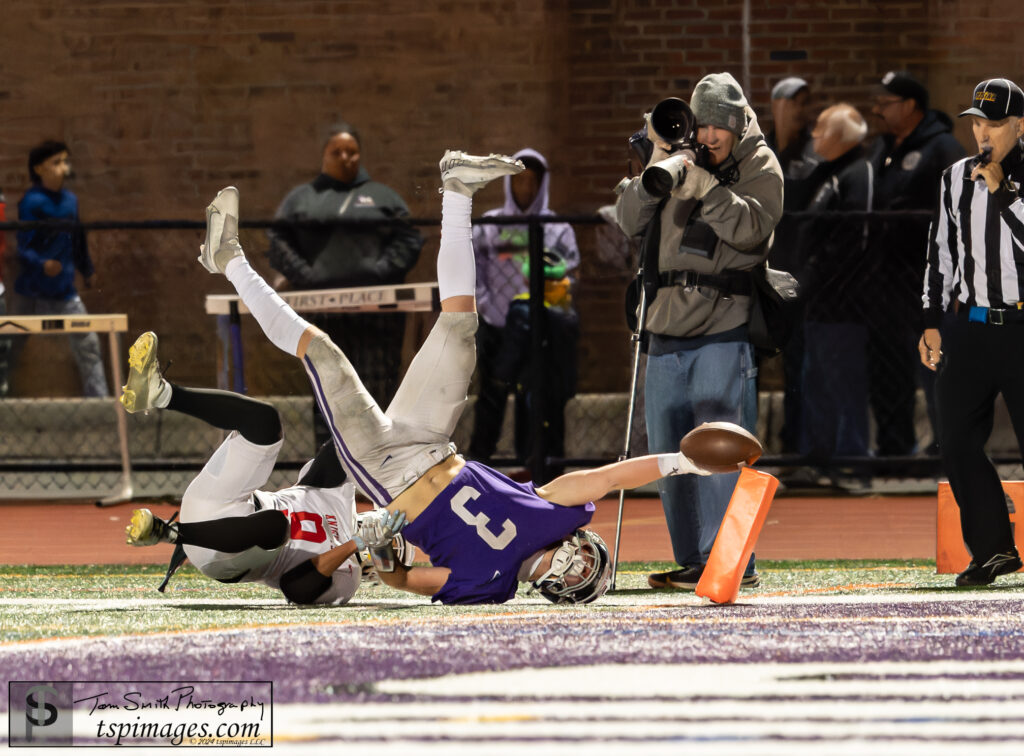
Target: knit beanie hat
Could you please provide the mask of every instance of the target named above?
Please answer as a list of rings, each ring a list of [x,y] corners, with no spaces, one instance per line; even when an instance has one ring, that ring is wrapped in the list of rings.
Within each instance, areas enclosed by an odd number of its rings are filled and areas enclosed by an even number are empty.
[[[746,126],[746,108],[748,104],[740,86],[731,74],[725,72],[706,75],[697,83],[690,101],[690,105],[698,125],[710,125],[728,130],[738,135],[742,134]]]

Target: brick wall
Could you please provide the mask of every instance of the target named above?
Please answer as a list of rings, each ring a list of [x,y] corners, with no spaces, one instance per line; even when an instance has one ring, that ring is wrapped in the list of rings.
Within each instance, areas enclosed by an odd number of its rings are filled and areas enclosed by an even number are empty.
[[[268,218],[286,191],[317,172],[322,128],[341,116],[358,125],[364,136],[364,164],[375,178],[398,189],[418,217],[438,215],[436,161],[448,145],[480,152],[534,146],[549,156],[553,170],[552,207],[564,212],[588,212],[612,200],[611,189],[626,169],[626,136],[638,127],[641,112],[669,93],[686,97],[702,74],[729,69],[742,81],[767,130],[769,86],[782,75],[799,74],[812,83],[819,106],[843,98],[865,107],[871,85],[889,68],[907,68],[927,81],[936,105],[950,113],[964,107],[976,80],[999,73],[1024,80],[1024,55],[1017,40],[1023,27],[1016,3],[957,0],[832,1],[750,0],[747,27],[742,0],[503,1],[493,0],[358,1],[137,0],[132,3],[7,0],[3,8],[5,40],[0,60],[0,182],[12,207],[26,185],[24,159],[31,144],[50,135],[64,138],[72,147],[84,217],[90,220],[169,218],[201,219],[204,202],[228,182],[241,187],[245,217]],[[199,232],[162,238],[106,234],[93,245],[100,287],[82,294],[92,311],[127,311],[134,331],[157,329],[178,381],[208,384],[214,379],[216,344],[210,319],[201,313],[203,295],[229,289],[192,262]],[[628,370],[629,346],[622,322],[621,289],[627,276],[588,250],[579,302],[583,324],[584,390],[622,389]],[[28,349],[15,386],[21,394],[74,392],[73,374],[58,341]],[[249,328],[246,344],[251,391],[303,390],[302,373]],[[431,279],[436,243],[426,247],[414,280]],[[478,197],[478,211],[500,203],[500,189],[491,186]],[[806,60],[774,62],[772,51],[806,50]],[[743,67],[744,28],[750,36],[749,74]],[[259,264],[260,236],[253,235],[250,249]],[[969,132],[959,123],[956,134],[969,146]]]

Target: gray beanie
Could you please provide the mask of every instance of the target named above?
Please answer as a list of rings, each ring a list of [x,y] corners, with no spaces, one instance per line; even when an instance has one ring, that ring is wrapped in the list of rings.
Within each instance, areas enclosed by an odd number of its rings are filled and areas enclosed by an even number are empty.
[[[697,83],[690,101],[690,105],[698,125],[710,125],[728,130],[738,135],[742,134],[746,126],[746,108],[748,104],[740,86],[731,74],[723,72],[705,76]]]

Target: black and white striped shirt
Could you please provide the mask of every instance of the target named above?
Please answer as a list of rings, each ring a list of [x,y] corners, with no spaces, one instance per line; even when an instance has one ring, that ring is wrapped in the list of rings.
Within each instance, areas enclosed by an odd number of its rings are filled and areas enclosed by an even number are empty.
[[[1002,162],[1007,178],[1016,189],[1012,191],[1005,185],[992,194],[983,180],[970,181],[974,157],[961,160],[944,170],[941,181],[939,204],[930,229],[923,299],[925,328],[937,328],[954,299],[967,306],[1016,309],[1024,299],[1024,202],[1021,198],[1021,186],[1024,181],[1024,155],[1019,144]]]

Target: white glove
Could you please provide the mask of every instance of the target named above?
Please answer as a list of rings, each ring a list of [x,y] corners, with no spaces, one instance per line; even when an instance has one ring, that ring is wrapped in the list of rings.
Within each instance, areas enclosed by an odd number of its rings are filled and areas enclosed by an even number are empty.
[[[404,528],[407,523],[404,511],[391,512],[386,509],[379,509],[361,517],[357,534],[352,538],[358,550],[376,549],[390,546],[394,536]]]
[[[653,144],[653,149],[651,157],[648,162],[648,167],[669,157],[671,146],[659,139],[651,125],[650,118],[652,114],[648,113],[644,115],[647,123],[647,137]]]
[[[676,453],[662,454],[658,455],[658,462],[659,470],[664,477],[687,474],[694,474],[704,476],[712,475],[712,472],[699,466],[681,452]]]
[[[671,192],[672,196],[682,200],[691,199],[703,199],[714,187],[718,186],[718,181],[713,175],[703,168],[696,165],[686,157],[685,161],[687,169],[683,182]]]

